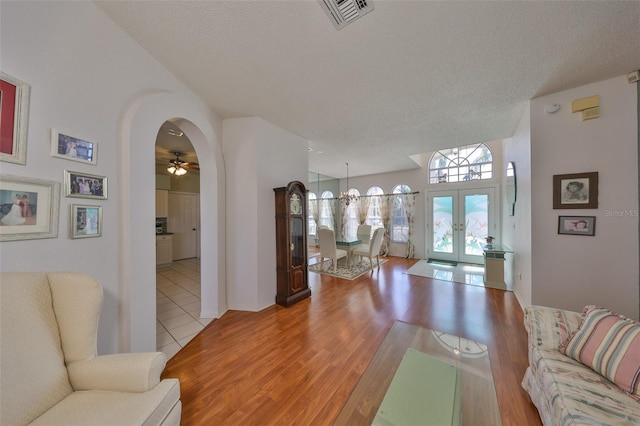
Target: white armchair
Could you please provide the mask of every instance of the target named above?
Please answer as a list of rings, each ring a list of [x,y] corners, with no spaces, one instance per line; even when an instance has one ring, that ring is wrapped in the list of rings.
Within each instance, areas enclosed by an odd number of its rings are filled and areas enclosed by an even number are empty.
[[[337,272],[337,263],[338,259],[346,257],[348,258],[348,252],[345,250],[337,249],[334,232],[330,229],[318,229],[320,247],[321,259],[320,257],[321,267],[325,258],[331,258],[333,263],[334,269],[334,273]]]
[[[370,261],[370,266],[373,270],[373,257],[376,257],[377,263],[377,267],[380,268],[379,255],[385,230],[384,228],[377,228],[374,232],[373,236],[369,245],[367,246],[360,245],[353,251],[353,255],[368,257]]]
[[[89,275],[70,272],[7,272],[0,275],[1,360],[0,391],[2,396],[0,416],[0,425],[83,425],[179,425],[181,414],[180,388],[178,379],[159,379],[166,363],[166,356],[159,352],[105,355],[97,356],[97,330],[103,295],[102,287]]]

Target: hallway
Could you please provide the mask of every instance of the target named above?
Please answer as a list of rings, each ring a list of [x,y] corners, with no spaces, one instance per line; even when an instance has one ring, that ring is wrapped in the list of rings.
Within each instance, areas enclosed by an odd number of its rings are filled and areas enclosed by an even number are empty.
[[[193,258],[176,261],[169,267],[158,268],[156,272],[156,314],[157,318],[156,327],[156,349],[166,354],[169,359],[173,356],[204,328],[212,319],[200,318],[201,301],[200,296],[200,259]]]

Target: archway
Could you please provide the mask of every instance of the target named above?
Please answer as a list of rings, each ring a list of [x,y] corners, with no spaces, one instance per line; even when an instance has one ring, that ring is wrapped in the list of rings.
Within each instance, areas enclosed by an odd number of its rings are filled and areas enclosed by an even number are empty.
[[[226,311],[226,302],[224,246],[224,166],[220,144],[214,130],[209,111],[171,93],[159,92],[139,96],[132,101],[124,113],[121,122],[121,140],[119,180],[118,184],[120,205],[124,206],[119,222],[120,242],[119,289],[121,350],[135,352],[156,350],[155,333],[148,332],[155,329],[155,215],[155,166],[154,153],[157,131],[165,121],[170,120],[177,124],[189,137],[197,153],[201,169],[201,180],[206,183],[201,192],[201,231],[202,287],[201,291],[202,315],[216,318]]]

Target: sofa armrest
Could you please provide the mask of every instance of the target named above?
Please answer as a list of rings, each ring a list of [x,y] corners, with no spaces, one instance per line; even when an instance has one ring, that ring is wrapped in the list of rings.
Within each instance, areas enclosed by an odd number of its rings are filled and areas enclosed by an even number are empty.
[[[145,392],[156,386],[160,381],[160,376],[166,364],[166,355],[161,352],[149,352],[147,353],[133,353],[104,355],[80,361],[73,362],[67,365],[67,370],[72,387],[77,391],[86,390],[101,390],[131,392]]]
[[[570,336],[573,331],[577,330],[582,317],[582,313],[554,308],[533,305],[525,308],[524,315],[524,323],[528,336],[529,351],[538,346],[549,348],[557,349],[562,342]]]

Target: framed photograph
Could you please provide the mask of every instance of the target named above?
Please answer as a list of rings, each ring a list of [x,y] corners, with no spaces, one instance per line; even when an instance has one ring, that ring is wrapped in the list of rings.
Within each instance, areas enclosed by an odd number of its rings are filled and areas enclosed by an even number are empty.
[[[559,216],[558,225],[558,234],[574,235],[595,236],[595,230],[596,216]]]
[[[107,177],[65,170],[64,175],[65,197],[99,199],[107,199]]]
[[[59,202],[60,198],[60,182],[5,175],[0,175],[0,241],[8,241],[51,238],[58,237]]]
[[[26,151],[29,107],[30,85],[19,80],[5,73],[0,71],[0,161],[22,164],[26,164]]]
[[[77,138],[64,133],[62,133],[55,129],[52,129],[51,144],[51,154],[52,156],[85,163],[93,164],[93,165],[97,164],[97,143],[91,142],[87,140]]]
[[[583,173],[558,175],[553,175],[553,209],[594,209],[598,208],[598,172]]]
[[[74,239],[83,238],[100,237],[102,232],[102,206],[78,205],[74,203],[71,207],[71,238]]]

